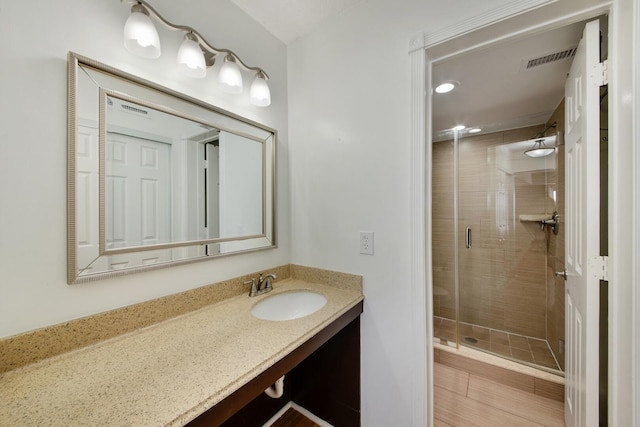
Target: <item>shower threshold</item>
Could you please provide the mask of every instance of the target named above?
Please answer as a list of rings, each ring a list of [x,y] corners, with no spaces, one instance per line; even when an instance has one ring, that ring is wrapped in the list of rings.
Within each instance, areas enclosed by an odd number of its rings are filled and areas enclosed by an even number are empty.
[[[558,375],[565,376],[546,340],[506,332],[467,323],[460,322],[459,328],[460,338],[460,345],[477,350],[495,355]],[[434,340],[440,344],[455,346],[456,338],[456,325],[454,320],[434,316]]]

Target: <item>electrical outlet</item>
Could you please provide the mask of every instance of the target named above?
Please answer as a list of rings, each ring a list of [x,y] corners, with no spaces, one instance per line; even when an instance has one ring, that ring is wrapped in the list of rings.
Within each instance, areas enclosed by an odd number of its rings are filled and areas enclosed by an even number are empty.
[[[373,255],[374,253],[374,232],[362,231],[360,233],[360,254]]]

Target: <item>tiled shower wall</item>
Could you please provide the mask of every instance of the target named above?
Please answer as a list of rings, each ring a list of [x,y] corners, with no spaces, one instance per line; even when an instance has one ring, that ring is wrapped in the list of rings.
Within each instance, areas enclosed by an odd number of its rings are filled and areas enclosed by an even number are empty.
[[[545,127],[537,126],[460,139],[459,149],[459,223],[454,225],[453,210],[453,141],[433,143],[433,237],[434,315],[455,320],[454,259],[454,227],[458,227],[460,287],[460,321],[490,328],[537,338],[546,339],[550,298],[550,291],[547,287],[549,252],[556,238],[548,229],[541,231],[539,223],[519,221],[520,215],[553,213],[556,208],[552,191],[558,196],[560,192],[555,171],[557,154],[546,158],[546,170],[527,171],[518,169],[517,162],[521,153],[510,152],[506,144],[530,139]],[[465,227],[472,229],[472,249],[465,248]],[[552,300],[555,310],[559,300],[564,301],[564,291]]]

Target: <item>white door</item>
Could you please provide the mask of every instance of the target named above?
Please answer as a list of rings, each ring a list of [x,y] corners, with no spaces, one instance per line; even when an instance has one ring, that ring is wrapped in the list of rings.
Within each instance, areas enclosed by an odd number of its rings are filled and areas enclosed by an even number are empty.
[[[108,133],[106,151],[107,164],[106,179],[106,243],[108,249],[122,248],[167,243],[171,241],[170,145],[163,143],[120,134]],[[130,253],[123,256],[111,255],[110,263],[112,268],[122,268],[132,265],[140,265],[158,262],[168,255],[168,250],[145,253]]]
[[[99,207],[98,184],[99,175],[98,170],[99,157],[98,131],[95,126],[78,125],[76,141],[76,218],[77,260],[78,274],[87,274],[93,270],[100,271],[107,268],[105,260],[100,258],[98,230]]]
[[[566,375],[565,420],[567,427],[578,426],[598,426],[598,378],[599,278],[594,272],[599,260],[599,125],[599,89],[602,73],[598,76],[600,34],[598,20],[586,25],[565,86],[566,108],[565,112],[566,200],[566,243],[565,247],[566,275]]]

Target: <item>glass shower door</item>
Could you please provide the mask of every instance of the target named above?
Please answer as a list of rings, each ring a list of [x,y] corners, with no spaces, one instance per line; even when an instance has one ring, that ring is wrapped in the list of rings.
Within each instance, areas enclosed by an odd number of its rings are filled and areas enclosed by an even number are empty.
[[[501,159],[503,152],[496,143],[496,135],[459,138],[458,218],[459,298],[460,343],[511,357],[508,338],[505,334],[507,313],[511,308],[506,298],[509,291],[509,277],[514,256],[514,229],[515,187],[513,174]]]
[[[549,247],[556,239],[550,227],[542,227],[542,222],[552,217],[556,207],[556,175],[557,154],[533,159],[523,154],[532,144],[530,137],[540,131],[539,126],[478,136],[460,137],[458,144],[458,217],[457,228],[459,300],[459,343],[515,360],[557,370],[558,364],[547,343],[548,329],[549,294],[547,284]]]

